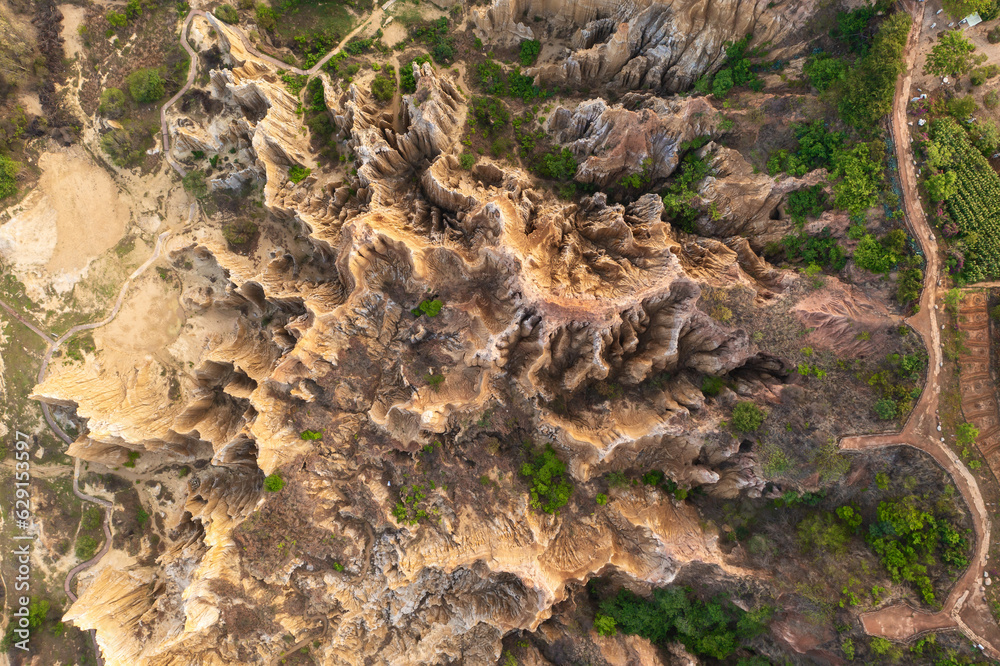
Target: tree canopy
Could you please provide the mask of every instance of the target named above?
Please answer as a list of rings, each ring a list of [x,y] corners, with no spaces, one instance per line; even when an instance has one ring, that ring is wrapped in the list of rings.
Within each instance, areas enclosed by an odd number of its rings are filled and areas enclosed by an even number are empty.
[[[959,76],[969,73],[985,56],[976,57],[972,55],[976,48],[974,44],[963,36],[962,31],[954,30],[943,33],[928,55],[924,69],[924,73],[940,76]]]

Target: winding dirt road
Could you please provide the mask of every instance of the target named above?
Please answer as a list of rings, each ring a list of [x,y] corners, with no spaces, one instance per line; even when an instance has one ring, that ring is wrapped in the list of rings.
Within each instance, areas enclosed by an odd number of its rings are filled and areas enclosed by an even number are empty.
[[[109,314],[98,322],[74,326],[56,340],[28,322],[9,305],[0,299],[0,308],[2,308],[46,342],[47,352],[43,358],[37,378],[38,384],[43,381],[53,354],[63,343],[77,333],[102,327],[114,320],[120,309],[126,293],[134,280],[140,276],[159,258],[164,244],[171,234],[167,231],[160,234],[152,255],[126,279],[119,292],[114,306]],[[72,603],[78,598],[71,590],[72,581],[81,572],[97,564],[110,549],[112,538],[110,527],[110,519],[114,503],[82,492],[79,487],[80,459],[75,457],[73,481],[72,487],[74,495],[83,501],[95,503],[104,510],[102,525],[105,539],[101,550],[90,560],[80,563],[69,572],[64,582],[64,591]],[[41,401],[41,408],[46,421],[52,431],[62,440],[68,444],[72,444],[74,440],[56,423],[47,404]],[[98,665],[103,666],[103,659],[96,638],[96,632],[91,629],[90,634]],[[197,207],[191,205],[189,221],[193,218]]]
[[[983,648],[986,653],[995,658],[1000,657],[1000,630],[989,614],[981,589],[990,540],[990,520],[983,498],[975,478],[939,435],[937,418],[940,387],[940,374],[943,366],[938,307],[938,285],[940,263],[936,239],[928,224],[918,196],[917,182],[906,117],[906,109],[923,19],[924,3],[915,2],[903,5],[914,17],[905,55],[905,72],[897,82],[891,124],[905,208],[911,231],[920,243],[927,262],[919,313],[906,320],[920,335],[927,350],[929,361],[927,381],[919,401],[901,433],[842,438],[840,445],[843,450],[862,450],[903,445],[914,447],[931,455],[950,475],[970,510],[975,532],[975,546],[970,565],[955,585],[939,611],[934,613],[900,603],[860,616],[866,633],[904,642],[928,631],[958,629]]]

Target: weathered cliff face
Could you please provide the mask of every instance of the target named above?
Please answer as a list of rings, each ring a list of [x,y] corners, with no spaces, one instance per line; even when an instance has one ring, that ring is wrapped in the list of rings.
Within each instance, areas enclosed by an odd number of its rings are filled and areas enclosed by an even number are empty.
[[[606,84],[617,91],[643,88],[670,93],[686,90],[702,75],[715,69],[724,60],[726,44],[753,34],[753,43],[777,42],[802,27],[809,14],[810,2],[746,3],[730,0],[714,3],[686,0],[615,3],[587,0],[563,3],[546,0],[494,0],[488,7],[473,9],[471,15],[477,34],[484,42],[508,45],[539,38],[531,24],[534,16],[546,17],[558,33],[572,34],[566,56],[558,62],[531,70],[548,84],[592,87]]]
[[[357,177],[348,183],[319,169],[298,185],[286,178],[290,164],[313,165],[294,100],[282,87],[276,73],[228,40],[239,67],[211,73],[210,94],[225,110],[206,124],[177,122],[175,151],[239,145],[264,186],[264,202],[277,227],[302,229],[302,249],[273,245],[268,255],[237,255],[214,235],[196,232],[168,247],[171,262],[200,261],[214,270],[212,281],[187,279],[180,296],[190,322],[168,353],[187,353],[188,367],[174,378],[158,360],[123,367],[94,362],[53,375],[34,390],[37,399],[74,406],[88,426],[70,452],[89,460],[121,465],[130,449],[148,452],[164,463],[202,462],[165,518],[165,548],[159,555],[100,569],[65,618],[97,633],[109,664],[266,664],[288,647],[281,636],[320,641],[311,654],[322,664],[496,663],[506,632],[543,627],[568,587],[604,570],[653,585],[667,584],[687,562],[725,566],[713,531],[703,529],[694,508],[655,488],[637,485],[612,490],[613,502],[597,508],[592,482],[609,471],[659,469],[684,486],[724,496],[763,491],[753,456],[742,452],[698,387],[702,376],[749,368],[740,389],[751,392],[781,379],[782,364],[760,358],[745,333],[710,317],[700,305],[704,288],[740,286],[761,299],[775,297],[792,278],[764,263],[741,233],[773,233],[766,220],[785,187],[751,174],[732,152],[710,146],[717,175],[699,194],[724,211],[708,238],[677,232],[664,219],[663,201],[653,193],[620,204],[599,193],[568,203],[539,187],[531,174],[485,157],[467,171],[456,160],[467,100],[454,84],[425,64],[417,74],[417,92],[406,99],[401,132],[355,87],[325,86],[332,118],[356,162]],[[549,129],[583,161],[577,180],[603,187],[648,164],[651,179],[666,179],[678,165],[679,144],[718,129],[705,101],[634,97],[615,107],[598,100],[553,113]],[[555,516],[537,510],[518,471],[526,448],[546,443],[557,450],[578,490]],[[649,644],[625,638],[606,649],[622,663],[656,663]],[[263,491],[263,475],[279,472],[286,482],[278,494]],[[751,13],[712,35],[713,44],[757,17]],[[420,313],[420,304],[439,300],[440,314]]]

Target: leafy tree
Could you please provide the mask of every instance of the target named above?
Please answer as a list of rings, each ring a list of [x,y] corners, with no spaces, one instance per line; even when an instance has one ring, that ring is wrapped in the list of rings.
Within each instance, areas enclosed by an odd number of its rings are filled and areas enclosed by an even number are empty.
[[[127,23],[128,18],[125,14],[111,11],[106,15],[106,19],[113,28],[119,28],[124,27]]]
[[[979,435],[979,431],[977,427],[971,423],[966,422],[958,425],[956,431],[957,443],[961,446],[966,446],[974,443]]]
[[[743,642],[751,640],[765,631],[771,615],[770,609],[763,608],[747,613],[731,603],[722,599],[703,601],[694,596],[689,588],[670,587],[654,589],[650,600],[623,589],[616,596],[600,602],[600,614],[612,617],[616,622],[616,628],[626,634],[635,634],[661,645],[675,641],[682,643],[693,654],[724,660],[735,652]]]
[[[974,44],[964,37],[961,30],[946,31],[940,36],[939,40],[932,48],[927,57],[924,68],[924,73],[939,76],[960,76],[968,73],[976,63],[976,59],[972,55],[976,48]]]
[[[837,15],[837,24],[831,32],[831,36],[845,43],[853,53],[863,54],[867,48],[871,35],[870,26],[876,15],[876,8],[872,3],[867,3],[848,12],[840,11]]]
[[[459,158],[460,165],[463,169],[468,170],[472,168],[476,161],[476,156],[471,153],[462,153]]]
[[[825,91],[834,85],[842,82],[846,77],[847,67],[843,60],[824,53],[810,58],[803,67],[803,71],[812,86],[821,92]]]
[[[198,170],[192,170],[182,178],[182,184],[185,190],[194,197],[199,199],[205,197],[208,192],[208,187],[204,173]]]
[[[500,133],[510,122],[510,114],[503,102],[494,97],[473,97],[468,112],[474,120],[476,125],[483,130],[488,137],[493,137]]]
[[[845,121],[861,131],[870,132],[878,125],[880,120],[891,111],[896,79],[903,69],[903,53],[911,25],[911,18],[906,12],[898,12],[890,16],[881,23],[867,53],[850,71],[844,81],[844,93],[838,106]]]
[[[297,184],[303,180],[311,174],[311,169],[297,165],[294,165],[289,168],[288,175],[290,181]]]
[[[724,381],[720,377],[710,376],[706,376],[702,382],[701,389],[704,395],[711,397],[718,396],[721,392],[725,385]]]
[[[148,103],[155,102],[164,96],[164,83],[158,72],[155,68],[148,68],[135,71],[128,75],[126,82],[131,96],[137,103]]]
[[[992,119],[986,118],[980,122],[976,122],[970,129],[970,134],[975,145],[985,157],[989,157],[1000,148],[1000,129]]]
[[[713,79],[712,90],[713,95],[718,98],[725,98],[734,85],[732,70],[727,68],[719,71]]]
[[[529,504],[531,508],[551,514],[568,503],[573,487],[566,478],[566,466],[557,456],[555,451],[550,444],[546,444],[545,449],[535,450],[528,449],[529,461],[522,464],[520,471],[521,475],[531,480],[530,499]],[[529,441],[526,446],[530,447]]]
[[[955,171],[949,171],[937,174],[928,177],[926,183],[928,194],[934,202],[938,202],[947,200],[956,194],[958,190],[957,175]]]
[[[255,19],[259,27],[265,30],[274,30],[276,27],[278,14],[274,9],[263,3],[258,3],[255,8]]]
[[[437,299],[425,299],[415,308],[410,312],[418,317],[422,314],[432,318],[437,316],[440,312],[443,306],[443,302]]]
[[[17,188],[16,179],[21,167],[20,163],[15,161],[8,156],[0,154],[0,200],[13,196],[17,194]]]
[[[102,91],[100,97],[100,104],[98,108],[98,112],[109,119],[119,119],[125,114],[126,100],[125,92],[117,88],[111,87]]]
[[[788,195],[787,210],[793,221],[800,226],[804,223],[807,217],[819,217],[828,207],[828,196],[825,191],[825,185],[821,183],[814,186],[795,191]]]
[[[571,150],[565,148],[561,150],[554,149],[542,157],[538,169],[539,174],[545,177],[563,181],[572,179],[576,172],[578,167],[577,161]]]
[[[973,114],[977,107],[974,97],[971,94],[966,96],[953,98],[947,101],[946,106],[949,114],[958,120],[964,120]]]
[[[133,20],[142,15],[142,7],[139,0],[128,0],[125,7],[125,14],[129,20]]]
[[[854,261],[860,267],[875,273],[886,273],[899,261],[899,257],[887,249],[872,235],[866,234],[859,242],[854,251]]]
[[[383,104],[390,102],[394,97],[396,89],[395,75],[390,75],[378,74],[373,80],[371,86],[371,91],[374,98],[379,102]]]
[[[400,68],[400,88],[403,93],[414,93],[416,90],[416,81],[413,69],[414,65],[420,66],[431,61],[430,55],[421,55],[403,64]]]
[[[950,16],[957,20],[962,19],[975,12],[986,12],[991,4],[991,0],[944,0],[943,6]]]
[[[520,45],[520,49],[519,58],[522,66],[528,67],[532,65],[536,62],[541,50],[540,40],[523,40]]]
[[[602,506],[607,504],[609,499],[607,495],[603,493],[597,493],[595,500],[597,504]]]
[[[613,617],[599,613],[595,615],[594,628],[600,636],[613,636],[617,634],[616,621]]]
[[[29,606],[28,623],[30,628],[36,629],[42,626],[46,620],[50,610],[50,601],[46,599],[40,599],[32,598]]]
[[[752,402],[746,401],[737,404],[733,411],[732,418],[733,427],[739,432],[744,433],[754,432],[760,427],[765,419],[766,415],[764,411]]]
[[[267,476],[264,481],[264,489],[269,492],[278,492],[282,490],[285,485],[285,482],[279,474],[275,473]]]
[[[842,179],[834,185],[834,203],[836,207],[849,212],[852,216],[857,217],[878,203],[882,180],[882,157],[884,153],[879,153],[880,148],[874,147],[872,143],[857,143],[852,149],[838,152],[834,159],[835,168],[834,173]]]
[[[881,398],[875,402],[873,409],[880,420],[893,420],[898,414],[898,408],[896,402],[887,398]]]

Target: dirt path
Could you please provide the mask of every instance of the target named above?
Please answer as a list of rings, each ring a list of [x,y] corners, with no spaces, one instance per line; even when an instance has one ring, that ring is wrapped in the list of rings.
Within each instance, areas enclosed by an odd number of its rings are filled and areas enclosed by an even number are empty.
[[[970,510],[975,532],[975,547],[969,567],[952,589],[939,612],[931,613],[902,603],[861,615],[863,627],[867,633],[905,642],[926,631],[959,629],[994,658],[1000,657],[1000,629],[991,616],[983,623],[982,612],[990,613],[982,598],[981,584],[989,547],[990,523],[984,500],[974,477],[938,433],[938,408],[942,354],[938,316],[938,280],[940,265],[936,239],[928,224],[919,200],[916,177],[906,120],[906,109],[925,5],[919,2],[904,6],[914,19],[905,55],[905,72],[897,83],[891,122],[905,209],[911,230],[920,243],[927,263],[919,313],[906,320],[920,335],[928,352],[929,364],[927,381],[917,405],[901,433],[843,438],[839,445],[846,450],[861,450],[903,445],[917,448],[931,455],[950,475]],[[970,623],[976,624],[978,631],[971,629]]]
[[[43,381],[53,354],[64,342],[80,331],[91,330],[107,325],[118,315],[126,293],[134,280],[141,276],[160,256],[165,241],[169,238],[170,232],[166,231],[159,235],[154,251],[150,257],[130,275],[120,289],[115,305],[109,314],[99,322],[74,326],[56,340],[29,323],[8,304],[0,300],[0,306],[44,340],[48,348],[41,365],[37,378],[39,383]],[[79,487],[80,459],[76,457],[73,476],[73,494],[83,501],[95,503],[104,509],[104,518],[102,524],[105,540],[101,549],[93,558],[74,567],[68,574],[64,582],[64,591],[69,599],[75,603],[77,597],[71,590],[72,581],[81,572],[97,564],[110,549],[112,538],[110,527],[110,519],[114,503],[82,492]],[[68,444],[72,444],[74,440],[61,429],[52,416],[48,404],[41,402],[41,407],[47,424],[58,437]],[[90,630],[91,640],[99,666],[103,666],[104,662],[96,638],[96,631]],[[189,215],[192,219],[197,208],[192,204]]]

